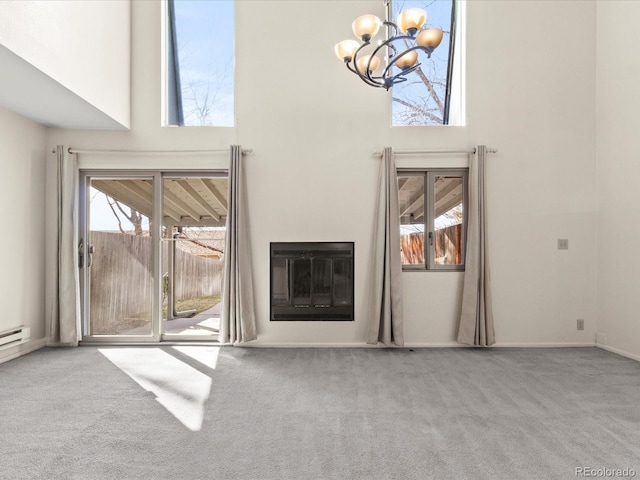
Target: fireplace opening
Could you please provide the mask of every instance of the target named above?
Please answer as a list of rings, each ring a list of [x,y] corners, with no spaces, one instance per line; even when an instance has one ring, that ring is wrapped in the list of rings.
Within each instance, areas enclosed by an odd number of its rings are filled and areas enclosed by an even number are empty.
[[[288,321],[307,320],[354,321],[354,242],[283,242],[279,243],[271,242],[270,281],[271,288],[270,299],[270,320],[274,321],[283,320]]]

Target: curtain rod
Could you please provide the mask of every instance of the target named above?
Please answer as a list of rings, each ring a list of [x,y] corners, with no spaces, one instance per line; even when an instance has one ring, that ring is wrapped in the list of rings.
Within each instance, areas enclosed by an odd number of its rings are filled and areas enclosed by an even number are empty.
[[[392,152],[396,155],[425,155],[448,154],[476,154],[476,149],[474,148],[469,150],[395,150]],[[496,153],[499,151],[496,149],[487,148],[487,153]],[[377,156],[382,156],[382,151],[376,151],[372,153]]]
[[[144,155],[167,154],[208,154],[229,153],[230,149],[200,150],[122,150],[76,149],[69,147],[68,149],[68,153],[73,154],[84,153],[103,154],[107,155],[114,154],[128,154]],[[244,155],[253,153],[253,149],[241,149]],[[56,153],[56,150],[52,148],[52,153]]]

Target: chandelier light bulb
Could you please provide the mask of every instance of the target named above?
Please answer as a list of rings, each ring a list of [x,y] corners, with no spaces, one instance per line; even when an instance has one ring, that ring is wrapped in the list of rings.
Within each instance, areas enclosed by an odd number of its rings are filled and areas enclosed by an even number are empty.
[[[375,72],[380,65],[380,59],[376,56],[371,57],[371,55],[365,55],[365,56],[358,58],[356,62],[358,70],[363,73],[370,72]],[[371,58],[371,64],[368,63]]]
[[[413,50],[405,53],[401,55],[395,63],[395,65],[403,70],[415,65],[418,59],[418,55],[417,51]]]
[[[344,40],[335,45],[334,50],[339,59],[345,61],[351,61],[356,51],[360,45],[357,41],[353,40]]]
[[[416,39],[416,44],[425,47],[430,47],[434,48],[438,47],[441,42],[443,38],[443,31],[440,29],[431,28],[423,30],[419,33]]]
[[[407,33],[412,36],[419,30],[420,30],[425,23],[427,18],[427,12],[420,8],[411,8],[401,12],[396,20],[399,28],[403,33]]]
[[[379,17],[371,14],[365,14],[355,19],[352,24],[352,29],[355,36],[365,42],[367,42],[376,35],[379,30],[382,23]]]

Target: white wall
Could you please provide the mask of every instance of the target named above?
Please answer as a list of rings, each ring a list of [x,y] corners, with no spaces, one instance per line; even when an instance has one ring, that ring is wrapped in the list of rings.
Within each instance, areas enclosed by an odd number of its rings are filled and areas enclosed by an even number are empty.
[[[640,16],[640,3],[621,1],[600,1],[597,6],[598,57],[597,68],[597,177],[598,211],[597,231],[598,237],[598,331],[605,335],[603,346],[640,359],[640,323],[637,318],[640,307],[640,298],[638,294],[640,257],[637,253],[640,242],[640,215],[638,208],[640,193],[638,182],[640,175],[640,136],[638,132],[638,112],[640,108],[640,60],[634,47],[634,33],[637,29],[637,20]]]
[[[390,94],[364,86],[334,57],[333,44],[350,35],[351,20],[364,12],[383,14],[380,1],[244,1],[236,3],[236,128],[160,128],[160,5],[156,2],[132,2],[132,127],[130,132],[49,131],[49,143],[84,148],[191,149],[228,147],[233,142],[255,150],[246,160],[259,338],[262,344],[364,344],[368,309],[369,257],[379,161],[370,154],[388,145],[398,149],[467,148],[483,143],[500,150],[489,158],[488,175],[496,334],[499,344],[593,344],[595,329],[594,231],[595,137],[595,4],[589,1],[472,1],[467,5],[467,127],[390,128]],[[356,254],[356,322],[269,322],[269,241],[305,241],[309,240],[355,241]],[[404,273],[406,336],[407,344],[453,344],[462,277],[461,273]],[[81,166],[157,167],[157,161],[151,158],[80,158]],[[162,166],[201,167],[203,159],[183,157],[175,160],[162,157]],[[286,22],[296,18],[313,18],[314,33],[305,32],[306,22]],[[569,238],[569,251],[556,250],[557,238]],[[412,158],[413,165],[433,163],[433,158]],[[585,319],[585,331],[576,331],[577,318]],[[442,158],[442,167],[462,159]]]
[[[130,0],[94,0],[89,2],[52,0],[10,1],[0,1],[0,43],[17,55],[125,127],[129,127],[130,103]]]
[[[0,350],[0,361],[16,354],[44,344],[45,330],[44,278],[45,244],[44,232],[45,174],[45,156],[46,135],[44,128],[0,107],[0,169],[2,173],[0,184],[0,203],[3,207],[5,218],[0,245],[0,263],[2,270],[0,277],[0,303],[2,307],[0,318],[0,332],[22,325],[31,327],[31,341],[22,345]]]

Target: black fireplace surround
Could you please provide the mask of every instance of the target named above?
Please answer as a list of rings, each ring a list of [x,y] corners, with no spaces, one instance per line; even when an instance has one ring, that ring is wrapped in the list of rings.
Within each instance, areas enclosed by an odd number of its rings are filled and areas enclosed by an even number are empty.
[[[290,242],[278,243],[272,242],[270,246],[270,321],[354,321],[354,242]]]

